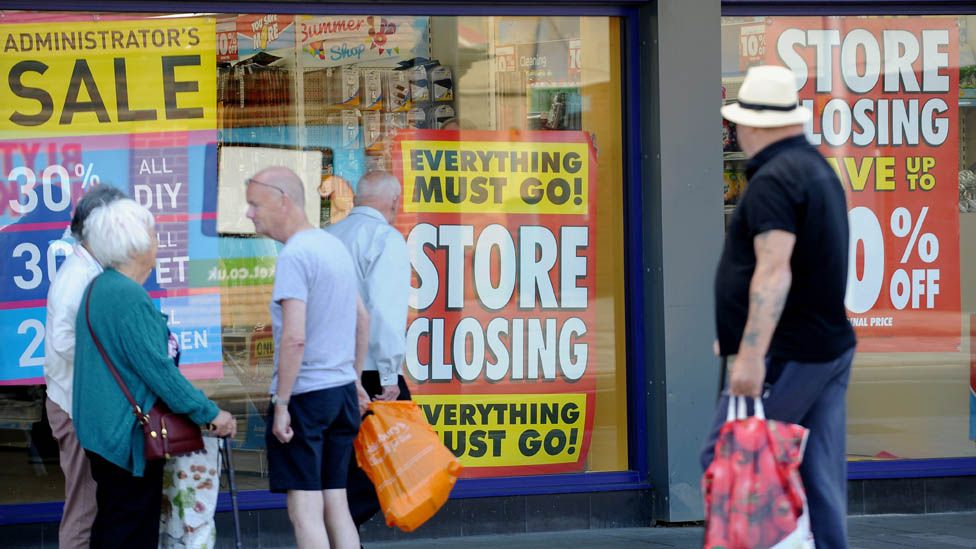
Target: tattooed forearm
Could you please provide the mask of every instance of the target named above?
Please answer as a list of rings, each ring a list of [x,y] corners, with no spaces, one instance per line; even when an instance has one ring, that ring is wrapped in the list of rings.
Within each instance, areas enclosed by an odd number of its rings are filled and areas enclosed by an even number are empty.
[[[740,344],[740,353],[745,353],[755,356],[764,356],[767,350],[786,303],[792,279],[789,262],[795,238],[792,234],[779,231],[770,231],[756,236],[754,241],[757,263],[750,285],[748,316]]]
[[[756,345],[761,340],[760,336],[769,328],[774,329],[778,322],[784,308],[788,294],[790,277],[788,273],[764,272],[757,272],[754,276],[753,283],[754,289],[750,293],[749,313],[746,328],[742,343],[748,346]]]
[[[754,275],[750,294],[749,313],[740,347],[740,351],[752,350],[764,355],[780,318],[786,302],[790,285],[791,277],[788,271],[757,271]]]

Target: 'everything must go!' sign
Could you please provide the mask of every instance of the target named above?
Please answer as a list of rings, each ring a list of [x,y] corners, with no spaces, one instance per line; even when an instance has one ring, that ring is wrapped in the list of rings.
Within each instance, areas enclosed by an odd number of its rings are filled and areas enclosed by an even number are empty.
[[[595,303],[596,153],[585,132],[526,132],[513,141],[507,132],[462,132],[427,130],[400,134],[394,152],[395,171],[404,184],[403,207],[398,224],[408,240],[414,276],[407,336],[406,374],[416,385],[415,398],[445,442],[465,466],[466,476],[496,476],[584,470],[597,395],[593,363]]]

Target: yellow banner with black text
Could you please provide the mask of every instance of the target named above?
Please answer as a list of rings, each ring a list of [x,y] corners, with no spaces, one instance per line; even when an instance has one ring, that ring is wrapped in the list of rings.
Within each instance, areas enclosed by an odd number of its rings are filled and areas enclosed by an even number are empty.
[[[103,20],[89,22],[67,22],[0,25],[0,138],[18,138],[209,130],[216,128],[216,42],[215,21],[211,18]]]

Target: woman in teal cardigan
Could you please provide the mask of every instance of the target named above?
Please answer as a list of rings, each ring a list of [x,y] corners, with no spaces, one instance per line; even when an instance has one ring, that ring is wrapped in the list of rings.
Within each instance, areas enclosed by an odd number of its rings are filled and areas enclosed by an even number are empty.
[[[121,199],[97,209],[86,220],[83,236],[93,256],[105,270],[93,280],[80,306],[76,324],[76,349],[74,361],[73,414],[78,438],[89,457],[96,486],[97,513],[91,532],[91,547],[153,548],[157,547],[161,504],[163,460],[145,461],[143,431],[124,395],[93,342],[85,311],[90,315],[91,326],[122,379],[141,409],[148,410],[161,398],[174,412],[185,414],[197,424],[211,426],[218,436],[234,436],[237,423],[228,412],[222,411],[184,378],[176,366],[166,316],[159,311],[142,285],[155,265],[157,242],[152,213],[130,199]]]

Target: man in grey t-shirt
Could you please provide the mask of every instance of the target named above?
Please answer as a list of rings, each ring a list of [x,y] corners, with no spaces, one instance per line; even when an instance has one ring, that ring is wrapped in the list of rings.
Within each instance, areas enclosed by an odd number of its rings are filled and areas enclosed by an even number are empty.
[[[368,342],[369,317],[358,295],[357,279],[351,257],[338,239],[311,225],[304,214],[304,185],[296,174],[285,167],[270,167],[259,172],[247,182],[248,218],[254,222],[256,232],[285,244],[278,257],[271,307],[275,352],[275,367],[270,390],[272,397],[267,420],[272,429],[266,433],[271,492],[287,492],[287,505],[299,548],[319,546],[326,538],[339,547],[358,547],[359,538],[346,501],[346,478],[355,438],[368,398],[359,380]]]

